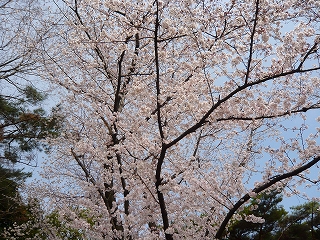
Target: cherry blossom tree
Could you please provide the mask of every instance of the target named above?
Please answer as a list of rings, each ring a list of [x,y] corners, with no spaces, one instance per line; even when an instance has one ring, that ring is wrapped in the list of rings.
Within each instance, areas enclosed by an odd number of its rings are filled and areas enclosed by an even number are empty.
[[[177,1],[143,0],[55,0],[44,6],[49,9],[45,23],[49,37],[43,40],[43,47],[40,52],[42,61],[42,77],[62,87],[62,107],[65,118],[63,134],[59,138],[49,140],[54,151],[44,167],[43,176],[46,180],[33,186],[39,198],[45,199],[73,229],[80,229],[89,239],[221,239],[230,220],[239,218],[238,212],[248,200],[265,191],[283,189],[285,194],[295,193],[298,186],[307,182],[317,184],[320,176],[311,176],[308,171],[319,166],[319,129],[313,129],[312,134],[306,135],[309,122],[317,124],[314,115],[319,108],[320,70],[319,54],[320,30],[319,15],[320,1],[282,0],[237,1],[181,0]],[[246,216],[247,221],[264,221],[254,216]],[[86,210],[86,218],[78,217],[81,210]]]

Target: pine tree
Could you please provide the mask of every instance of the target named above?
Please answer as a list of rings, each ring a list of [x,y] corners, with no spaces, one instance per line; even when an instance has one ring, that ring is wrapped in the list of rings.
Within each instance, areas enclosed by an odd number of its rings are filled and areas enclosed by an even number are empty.
[[[0,236],[3,233],[5,228],[9,228],[16,224],[19,225],[29,220],[29,207],[21,201],[21,196],[19,192],[19,187],[31,174],[17,167],[17,163],[29,165],[34,165],[36,158],[36,152],[47,147],[40,141],[47,136],[56,134],[58,129],[57,121],[57,117],[52,115],[48,115],[40,105],[45,99],[46,95],[36,89],[31,81],[35,79],[35,71],[37,66],[34,60],[34,51],[41,37],[34,27],[35,18],[32,14],[36,13],[37,1],[22,0],[22,1],[11,0],[9,1],[1,1],[0,6]]]
[[[291,208],[292,213],[285,217],[281,223],[281,230],[277,234],[276,239],[283,240],[295,240],[299,239],[312,240],[320,240],[320,215],[318,210],[320,206],[319,202],[311,201],[301,205],[295,206]]]
[[[277,191],[273,191],[269,193],[263,193],[258,197],[252,200],[250,204],[240,213],[240,215],[247,216],[253,216],[262,218],[264,220],[261,222],[252,222],[247,219],[245,219],[234,222],[229,229],[228,239],[233,240],[247,240],[251,239],[258,240],[269,240],[273,239],[274,232],[279,228],[279,221],[288,214],[283,207],[278,205],[282,201],[282,197]]]
[[[26,173],[21,169],[17,169],[16,164],[19,163],[32,165],[35,160],[35,151],[39,151],[46,147],[40,140],[47,136],[57,134],[58,126],[58,121],[57,117],[51,116],[47,116],[44,109],[35,107],[46,97],[28,85],[21,93],[21,97],[12,96],[7,97],[0,93],[0,233],[16,224],[19,225],[28,221],[30,216],[27,205],[21,201],[21,197],[18,190],[20,185],[24,182],[26,178],[31,176],[31,173]]]

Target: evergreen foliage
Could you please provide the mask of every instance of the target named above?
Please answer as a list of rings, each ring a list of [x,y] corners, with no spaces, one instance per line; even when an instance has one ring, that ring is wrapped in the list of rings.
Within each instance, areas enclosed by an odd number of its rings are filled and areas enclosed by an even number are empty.
[[[240,214],[244,218],[233,222],[225,235],[227,239],[232,240],[296,240],[300,239],[309,240],[320,240],[320,216],[319,209],[320,205],[318,202],[312,201],[297,206],[291,207],[291,213],[287,212],[282,205],[278,205],[282,202],[282,197],[279,192],[274,191],[270,193],[263,193],[251,201]],[[255,223],[245,220],[245,216],[253,215],[257,217],[262,217],[265,221],[260,223],[256,222]]]
[[[20,163],[29,165],[33,165],[35,160],[35,151],[39,151],[46,147],[40,140],[49,135],[56,135],[58,131],[58,118],[55,116],[48,116],[43,108],[37,106],[45,99],[45,95],[39,92],[30,85],[20,91],[21,97],[13,96],[8,97],[4,94],[0,94],[0,232],[16,225],[20,225],[30,220],[29,206],[21,201],[21,197],[18,190],[20,185],[24,182],[26,178],[31,176],[31,173],[27,173],[20,169],[16,169],[16,164]]]
[[[58,129],[57,126],[58,121],[57,117],[51,116],[47,117],[43,108],[38,108],[34,106],[44,100],[45,96],[29,86],[22,90],[25,95],[24,98],[8,97],[0,96],[0,139],[1,157],[2,161],[6,160],[15,163],[17,162],[30,163],[32,159],[32,155],[25,155],[35,149],[40,150],[42,145],[40,139],[42,139],[46,136],[56,134]],[[35,107],[32,109],[28,109],[28,105]]]

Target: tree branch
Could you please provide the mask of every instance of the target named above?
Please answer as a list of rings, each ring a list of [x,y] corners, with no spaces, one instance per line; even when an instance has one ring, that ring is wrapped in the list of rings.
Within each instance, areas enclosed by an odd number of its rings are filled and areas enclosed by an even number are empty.
[[[312,68],[304,70],[298,69],[300,68],[295,69],[285,72],[277,74],[271,76],[267,76],[263,78],[253,82],[249,82],[244,84],[244,85],[239,86],[224,97],[219,99],[207,112],[200,120],[188,129],[185,131],[179,136],[166,145],[167,149],[171,147],[177,143],[185,137],[191,133],[196,131],[196,130],[202,126],[207,122],[207,118],[220,106],[225,102],[227,101],[240,92],[246,89],[251,87],[268,81],[274,79],[298,73],[308,72],[320,69],[320,67],[314,67],[316,68]]]
[[[162,127],[161,116],[161,109],[160,96],[161,92],[160,87],[160,70],[159,63],[158,44],[158,33],[160,24],[159,23],[159,18],[158,13],[159,15],[158,1],[156,1],[157,8],[156,13],[156,18],[154,34],[154,51],[155,57],[156,77],[156,84],[157,104],[157,114],[158,126],[161,139],[164,139],[164,135]]]
[[[156,72],[156,82],[157,104],[157,116],[159,133],[162,140],[164,139],[164,135],[162,127],[161,117],[160,88],[160,69],[159,65],[158,44],[158,33],[160,24],[159,23],[159,5],[158,0],[156,0],[156,17],[154,35],[154,44]],[[157,194],[161,211],[164,232],[169,228],[169,224],[168,215],[164,198],[163,194],[159,188],[161,184],[162,179],[161,178],[161,171],[165,156],[166,152],[166,147],[164,143],[162,143],[162,148],[160,156],[157,163],[156,176],[156,186]],[[173,240],[172,234],[165,233],[166,240]]]
[[[122,75],[121,77],[122,71],[122,63],[125,53],[125,51],[123,51],[120,56],[120,58],[118,62],[118,73],[117,86],[115,96],[114,108],[113,111],[116,112],[121,111],[122,104],[121,101],[124,101],[124,97],[122,93],[121,92],[121,81]]]
[[[290,177],[296,176],[302,172],[310,168],[314,165],[320,161],[320,156],[316,156],[313,160],[306,164],[290,172],[275,176],[268,182],[260,186],[253,189],[252,192],[257,194],[265,190],[275,184],[285,179],[292,178]],[[236,211],[247,201],[251,198],[249,194],[250,193],[247,193],[230,209],[224,220],[221,224],[217,232],[215,237],[218,239],[222,239],[222,236],[225,229],[229,221]]]
[[[232,116],[224,118],[220,118],[216,119],[217,122],[226,121],[230,120],[230,121],[234,120],[245,121],[249,121],[263,119],[269,119],[286,116],[292,114],[297,113],[306,112],[313,109],[319,109],[320,107],[320,102],[319,104],[315,104],[309,107],[303,107],[299,109],[295,110],[287,111],[283,113],[274,115],[264,115],[256,117],[242,117]]]
[[[247,69],[245,77],[245,84],[249,83],[248,82],[250,71],[250,70],[252,59],[253,52],[254,38],[255,33],[258,19],[259,7],[259,0],[256,0],[256,4],[255,15],[253,24],[253,28],[251,34],[250,41],[250,45],[249,56],[247,65]]]

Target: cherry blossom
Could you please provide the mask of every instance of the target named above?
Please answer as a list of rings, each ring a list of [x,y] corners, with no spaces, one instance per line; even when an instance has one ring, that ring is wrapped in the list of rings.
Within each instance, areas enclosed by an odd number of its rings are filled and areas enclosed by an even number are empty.
[[[306,171],[319,163],[319,129],[315,129],[309,137],[308,130],[300,120],[316,124],[307,113],[318,111],[320,82],[319,73],[319,1],[302,1],[294,0],[216,1],[102,0],[51,1],[46,21],[51,26],[39,52],[42,77],[62,89],[61,106],[64,122],[62,135],[55,139],[48,139],[52,147],[51,159],[44,164],[43,177],[46,181],[33,187],[38,197],[46,200],[50,207],[59,211],[61,217],[72,216],[68,224],[75,229],[81,229],[88,239],[221,239],[229,222],[248,201],[262,192],[277,188],[295,191],[297,186],[309,182],[310,176]],[[77,209],[86,209],[94,221],[93,226],[77,214]],[[245,216],[248,221],[261,222],[265,220],[252,216]]]

